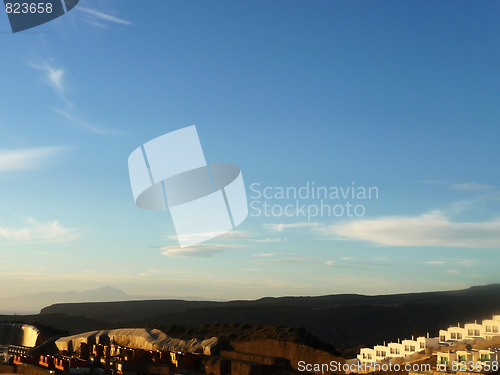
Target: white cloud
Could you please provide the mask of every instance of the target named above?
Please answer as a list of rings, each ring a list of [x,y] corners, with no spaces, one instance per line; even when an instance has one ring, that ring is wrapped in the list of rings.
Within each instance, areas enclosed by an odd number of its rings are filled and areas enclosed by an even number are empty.
[[[63,76],[64,72],[61,70],[50,70],[48,73],[49,82],[51,83],[56,90],[64,90],[63,83]]]
[[[250,233],[240,230],[235,230],[227,232],[215,237],[220,241],[224,241],[224,245],[215,245],[216,248],[223,248],[220,246],[227,246],[232,247],[236,246],[245,247],[251,243],[274,243],[286,241],[286,238],[263,238],[255,237]],[[192,242],[197,242],[200,244],[214,238],[217,233],[213,232],[206,232],[208,233],[191,234],[178,237],[178,236],[174,234],[166,236],[166,239],[178,242],[180,240]],[[239,245],[231,245],[238,241]],[[188,248],[195,247],[197,246],[191,246]],[[246,245],[240,244],[242,243],[246,243]]]
[[[259,243],[271,243],[284,242],[288,239],[284,238],[268,238],[264,239],[251,239],[251,241]]]
[[[162,255],[169,257],[211,257],[217,254],[227,251],[245,248],[247,246],[236,244],[201,244],[183,248],[177,245],[169,246],[165,246],[161,248],[163,250]]]
[[[280,253],[260,253],[253,256],[261,259],[252,260],[252,263],[263,264],[298,264],[305,263],[311,260],[311,258],[299,256],[294,254]]]
[[[16,242],[34,244],[72,242],[80,237],[79,233],[74,229],[64,227],[57,221],[46,222],[44,223],[38,222],[31,218],[26,218],[27,226],[23,228],[12,228],[0,227],[0,237],[10,241]]]
[[[0,150],[0,171],[8,171],[27,170],[41,168],[49,162],[55,157],[60,155],[68,149],[67,147],[46,147],[44,148],[35,148],[11,150]]]
[[[481,191],[492,190],[493,188],[492,186],[473,182],[461,183],[452,183],[444,181],[434,180],[419,181],[424,184],[430,184],[446,186],[454,190],[473,191]]]
[[[458,275],[462,273],[458,270],[454,269],[448,269],[446,272],[449,274],[454,275]]]
[[[216,237],[221,240],[227,240],[231,241],[232,240],[249,239],[251,236],[247,232],[239,230],[232,230],[234,231],[224,232],[217,236],[218,232],[210,232],[200,233],[185,235],[180,236],[173,234],[166,236],[166,239],[177,241],[181,239],[187,241],[207,241],[211,239]]]
[[[264,227],[267,229],[279,232],[281,232],[288,229],[295,229],[308,228],[317,227],[319,223],[307,222],[302,222],[298,223],[294,223],[288,224],[283,223],[275,224],[264,224]]]
[[[278,256],[287,257],[297,257],[297,255],[285,253],[260,253],[258,254],[254,254],[255,257],[274,257]]]
[[[365,241],[388,246],[433,246],[479,248],[500,248],[500,220],[496,220],[480,222],[453,222],[439,211],[437,210],[418,216],[394,216],[368,220],[369,219],[356,220],[339,224],[314,228],[318,232],[328,236],[340,239],[345,238],[352,240]]]
[[[458,260],[457,264],[466,267],[471,267],[478,263],[476,262],[478,261],[467,259],[459,261]]]
[[[251,261],[251,263],[262,264],[304,264],[309,263],[324,266],[331,267],[334,265],[334,261],[330,259],[326,259],[318,257],[305,256],[289,253],[284,253],[272,252],[270,253],[259,253],[253,255],[255,259]]]
[[[88,8],[79,6],[80,7],[74,8],[85,13],[89,16],[89,21],[93,21],[92,23],[98,26],[103,26],[103,25],[95,21],[99,20],[109,22],[116,24],[131,26],[132,22],[113,16],[103,12],[97,11],[93,9]]]
[[[429,261],[425,263],[428,265],[442,265],[446,263],[443,261]]]
[[[474,191],[482,191],[494,189],[493,188],[492,186],[475,183],[460,183],[458,184],[453,184],[452,183],[451,188],[455,190]]]
[[[61,94],[66,90],[64,77],[65,71],[61,68],[56,68],[51,66],[46,62],[40,64],[28,64],[33,68],[34,68],[43,72],[45,81],[59,94]]]

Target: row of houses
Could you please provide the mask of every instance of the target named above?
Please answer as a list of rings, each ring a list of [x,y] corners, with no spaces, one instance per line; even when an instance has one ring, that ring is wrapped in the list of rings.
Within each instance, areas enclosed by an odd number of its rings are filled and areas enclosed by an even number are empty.
[[[37,374],[81,375],[86,374],[115,375],[166,375],[190,372],[200,367],[200,355],[194,353],[171,351],[148,350],[138,349],[116,345],[105,345],[82,342],[78,357],[67,353],[59,353],[52,351],[51,355],[46,352],[37,354],[23,353],[14,355],[11,363],[15,366],[34,367],[38,369]]]
[[[462,327],[458,324],[447,329],[439,331],[439,341],[443,343],[457,341],[478,339],[482,339],[486,340],[500,337],[500,315],[495,315],[490,319],[483,320],[481,324],[476,322],[466,324]]]
[[[439,338],[430,338],[428,334],[427,336],[421,336],[416,338],[408,339],[396,342],[392,342],[388,344],[377,345],[372,348],[362,348],[356,358],[361,362],[377,362],[392,358],[409,356],[415,353],[426,349],[427,348],[433,348],[439,345]]]
[[[357,356],[357,360],[361,362],[378,362],[399,357],[406,357],[429,348],[436,348],[442,345],[449,345],[450,343],[467,340],[486,340],[500,337],[500,315],[494,315],[491,319],[483,320],[481,324],[476,322],[465,324],[462,328],[459,323],[457,326],[452,326],[445,330],[439,330],[439,337],[431,338],[428,335],[410,339],[401,340],[387,344],[377,345],[372,348],[362,348]]]
[[[117,345],[108,341],[100,340],[107,343],[99,343],[90,340],[80,343],[80,347],[69,350],[60,350],[49,342],[27,352],[21,351],[13,355],[9,365],[0,366],[0,373],[4,373],[24,375],[178,375],[199,374],[222,375],[256,375],[291,374],[290,363],[284,359],[271,356],[217,349],[217,354],[208,355],[199,353],[183,352],[171,350],[147,350]]]

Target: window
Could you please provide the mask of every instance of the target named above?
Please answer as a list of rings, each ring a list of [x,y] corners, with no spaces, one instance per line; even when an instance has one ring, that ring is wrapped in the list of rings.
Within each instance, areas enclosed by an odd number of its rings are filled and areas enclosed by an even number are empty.
[[[498,333],[499,331],[499,327],[497,326],[493,326],[493,333]]]
[[[409,351],[410,349],[409,350],[409,345],[405,345],[405,351]]]
[[[486,326],[486,330],[485,328],[486,332],[492,332],[492,327],[490,326]]]
[[[447,336],[443,335],[441,336],[440,337],[440,341],[442,342],[446,341],[446,337]]]
[[[480,361],[485,362],[491,361],[490,360],[490,355],[488,354],[484,354],[484,353],[480,355]]]
[[[451,339],[457,339],[457,334],[454,332],[452,332],[451,335]]]
[[[481,330],[478,329],[474,330],[474,336],[480,336],[480,331]]]
[[[425,343],[421,342],[420,345],[420,349],[424,349],[425,347]],[[443,339],[442,341],[444,341]]]
[[[412,345],[411,347],[410,345],[410,350],[411,352],[415,352],[415,348],[416,349],[414,345]]]
[[[468,329],[468,336],[473,336],[474,335],[474,331],[472,329]]]
[[[463,338],[463,337],[461,333],[457,333],[457,339],[459,339],[459,340]]]

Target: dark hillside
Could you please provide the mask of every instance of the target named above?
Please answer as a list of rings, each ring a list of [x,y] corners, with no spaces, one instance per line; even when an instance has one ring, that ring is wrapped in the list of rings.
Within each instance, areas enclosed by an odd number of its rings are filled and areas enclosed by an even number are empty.
[[[280,325],[288,327],[302,327],[317,337],[341,350],[355,350],[359,346],[371,345],[387,341],[429,333],[433,336],[437,336],[439,330],[457,322],[464,323],[488,318],[493,314],[500,314],[500,285],[495,284],[453,291],[371,296],[353,295],[332,295],[316,297],[296,297],[264,298],[253,301],[239,301],[217,302],[169,300],[98,303],[58,304],[43,308],[40,316],[44,317],[50,314],[61,314],[93,320],[112,327],[127,324],[138,326],[145,326],[151,324],[193,326],[208,324],[238,322],[245,324]]]

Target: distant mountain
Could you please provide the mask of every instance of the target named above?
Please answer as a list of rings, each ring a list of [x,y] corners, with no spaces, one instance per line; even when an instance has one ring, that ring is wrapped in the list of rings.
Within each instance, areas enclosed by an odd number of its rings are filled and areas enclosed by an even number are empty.
[[[56,292],[48,292],[22,295],[14,297],[0,298],[0,313],[5,314],[38,313],[43,307],[57,303],[95,302],[118,301],[124,301],[138,299],[144,299],[144,297],[136,297],[130,296],[121,290],[110,286],[106,286],[97,289],[80,292],[76,291]]]
[[[240,323],[302,327],[324,341],[347,353],[354,353],[359,346],[369,346],[386,341],[409,338],[413,335],[424,335],[428,332],[433,336],[437,336],[439,329],[446,328],[451,324],[464,323],[490,318],[494,314],[500,314],[500,284],[495,284],[454,291],[372,296],[356,295],[332,295],[316,297],[291,297],[267,298],[251,301],[234,301],[222,302],[169,300],[60,304],[53,305],[43,309],[37,319],[48,319],[57,315],[77,320],[82,319],[97,322],[105,327],[144,326],[152,325],[159,326],[179,325],[196,326],[206,324],[240,322]],[[70,326],[69,331],[77,333]]]

